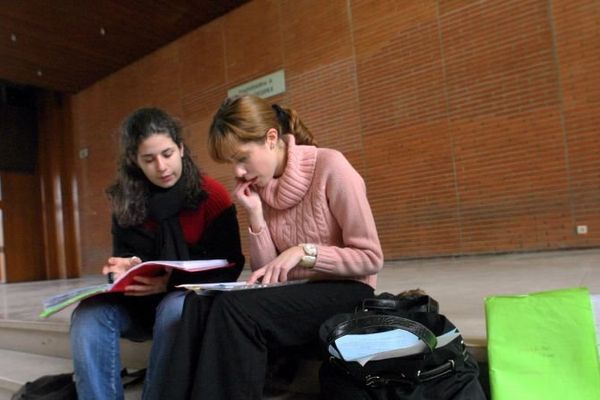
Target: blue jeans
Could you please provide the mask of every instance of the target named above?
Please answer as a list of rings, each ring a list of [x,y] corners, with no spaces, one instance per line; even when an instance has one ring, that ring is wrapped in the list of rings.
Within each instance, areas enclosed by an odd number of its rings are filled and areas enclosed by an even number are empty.
[[[138,341],[146,340],[153,336],[153,340],[142,398],[149,399],[157,397],[165,375],[165,370],[168,366],[168,360],[174,341],[184,302],[185,292],[176,291],[169,293],[161,300],[156,309],[154,325],[151,332],[136,321],[131,314],[136,311],[124,306],[116,296],[96,296],[82,301],[74,311],[71,320],[71,349],[74,362],[75,379],[79,400],[122,400],[124,396],[120,373],[122,368],[121,364],[119,339],[122,337]]]

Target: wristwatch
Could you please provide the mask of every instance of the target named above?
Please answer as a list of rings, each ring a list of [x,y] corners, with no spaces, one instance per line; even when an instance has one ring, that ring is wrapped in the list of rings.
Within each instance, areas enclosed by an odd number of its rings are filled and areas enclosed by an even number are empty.
[[[313,268],[316,262],[317,252],[317,245],[310,243],[304,243],[299,245],[304,251],[304,255],[298,265],[305,268]]]

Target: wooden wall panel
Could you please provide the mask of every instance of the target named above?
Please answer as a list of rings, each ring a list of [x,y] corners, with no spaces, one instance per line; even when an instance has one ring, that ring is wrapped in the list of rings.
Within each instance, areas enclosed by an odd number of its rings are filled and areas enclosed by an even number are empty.
[[[201,167],[231,189],[233,182],[230,167],[212,162],[205,152],[206,135],[212,116],[229,88],[281,68],[286,70],[287,92],[270,100],[294,106],[322,145],[341,149],[365,178],[384,250],[388,259],[600,246],[600,139],[597,130],[600,107],[599,39],[600,4],[591,0],[557,1],[530,0],[490,1],[406,1],[386,0],[320,1],[256,0],[239,8],[86,89],[72,98],[72,113],[75,147],[91,149],[89,158],[75,161],[78,167],[83,272],[95,273],[110,251],[109,206],[103,190],[115,174],[116,132],[123,117],[141,105],[160,105],[182,119],[187,142]],[[588,235],[575,235],[575,225],[588,225]],[[242,213],[240,219],[244,238],[246,221]]]
[[[0,173],[0,283],[6,283],[6,269],[5,250],[4,227],[4,212],[3,210],[4,208],[2,196],[2,176]]]
[[[80,251],[81,251],[77,184],[76,171],[74,160],[74,141],[70,121],[71,108],[68,99],[59,94],[47,93],[41,97],[38,119],[39,140],[40,144],[39,169],[39,177],[41,184],[42,214],[38,223],[41,227],[43,236],[45,256],[45,279],[69,278],[78,277],[80,273]]]
[[[46,278],[44,255],[44,244],[41,220],[40,187],[38,173],[0,172],[2,183],[2,202],[6,271],[5,281],[9,283],[14,282],[41,280]]]

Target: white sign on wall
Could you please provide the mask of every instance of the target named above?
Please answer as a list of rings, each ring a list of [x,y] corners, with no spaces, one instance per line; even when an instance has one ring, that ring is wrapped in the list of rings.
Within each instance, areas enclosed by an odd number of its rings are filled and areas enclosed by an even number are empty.
[[[267,98],[285,92],[286,89],[285,84],[285,74],[283,69],[264,76],[238,86],[228,90],[228,95],[229,97],[242,94],[251,94],[263,98]]]

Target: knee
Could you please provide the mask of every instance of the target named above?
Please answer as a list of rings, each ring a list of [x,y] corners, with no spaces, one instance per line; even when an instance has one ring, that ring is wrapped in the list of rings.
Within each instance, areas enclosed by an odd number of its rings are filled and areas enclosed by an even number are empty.
[[[175,322],[180,320],[182,313],[185,297],[186,292],[180,291],[174,291],[176,292],[171,292],[166,295],[157,308],[156,313],[156,322],[161,325],[168,324],[171,322]]]
[[[110,304],[103,301],[99,298],[89,298],[79,303],[79,304],[73,312],[71,316],[71,334],[76,333],[83,330],[87,330],[97,326],[106,324],[109,321],[114,319],[114,312],[113,308]]]
[[[237,292],[233,291],[231,292],[224,292],[219,294],[214,301],[210,313],[211,317],[222,318],[230,314],[239,315],[237,314],[244,315],[246,310],[248,312],[248,304],[240,294],[242,291]]]

